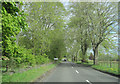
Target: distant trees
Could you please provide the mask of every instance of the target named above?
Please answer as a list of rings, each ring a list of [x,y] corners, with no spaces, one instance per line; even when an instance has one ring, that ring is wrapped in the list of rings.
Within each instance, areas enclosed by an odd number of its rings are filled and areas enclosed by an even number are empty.
[[[93,55],[94,54],[90,53],[89,59],[92,60],[94,59]]]
[[[48,54],[50,59],[54,59],[52,58],[56,57],[60,59],[65,55],[66,51],[66,45],[64,41],[65,40],[64,37],[65,33],[64,30],[58,29],[56,29],[50,33],[52,34],[51,37],[51,42],[50,47],[50,51],[46,53]]]
[[[62,53],[64,46],[64,29],[63,31],[64,25],[64,20],[63,20],[65,9],[62,3],[58,2],[57,3],[51,2],[53,3],[43,2],[35,2],[33,3],[26,3],[28,6],[25,7],[25,10],[27,14],[28,12],[27,21],[29,27],[28,30],[24,32],[25,31],[21,32],[21,33],[19,37],[19,45],[24,46],[28,49],[32,49],[33,53],[37,59],[42,57],[49,58],[52,60],[53,60],[54,56],[62,57]],[[42,56],[45,54],[47,56]]]
[[[86,52],[89,47],[90,47],[89,44],[90,44],[89,35],[88,26],[90,26],[86,23],[88,22],[87,19],[86,11],[83,10],[86,10],[86,7],[83,7],[88,5],[85,3],[73,3],[71,6],[72,9],[71,9],[73,16],[70,20],[71,20],[69,24],[69,27],[72,28],[75,33],[73,39],[77,41],[80,45],[80,48],[82,52],[82,60],[85,61],[86,61]]]

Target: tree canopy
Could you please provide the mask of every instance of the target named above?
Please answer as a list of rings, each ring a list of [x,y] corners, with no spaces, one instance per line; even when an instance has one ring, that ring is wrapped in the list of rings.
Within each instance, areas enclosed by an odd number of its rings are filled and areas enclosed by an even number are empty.
[[[41,64],[53,61],[55,57],[59,58],[61,61],[62,57],[67,56],[67,58],[71,58],[74,62],[75,61],[81,60],[83,62],[87,62],[89,58],[88,53],[89,52],[91,61],[92,60],[94,60],[94,64],[96,64],[99,57],[98,54],[99,53],[103,51],[101,49],[103,49],[107,52],[116,49],[116,45],[114,37],[115,36],[117,35],[117,23],[118,25],[117,16],[117,3],[108,2],[100,3],[88,3],[78,2],[68,3],[68,6],[65,6],[65,3],[61,2],[22,2],[24,3],[18,2],[1,2],[2,4],[1,14],[2,18],[2,53],[3,65],[7,65],[11,66],[13,63],[17,66],[24,65],[28,65],[33,66],[37,64]],[[3,60],[6,58],[10,59],[7,61]],[[100,50],[99,47],[101,48]],[[93,51],[93,56],[92,54]]]

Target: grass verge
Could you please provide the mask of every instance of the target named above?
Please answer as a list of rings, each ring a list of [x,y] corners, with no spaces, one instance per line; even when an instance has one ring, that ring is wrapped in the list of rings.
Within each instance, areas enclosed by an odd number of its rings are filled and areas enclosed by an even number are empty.
[[[88,66],[92,66],[93,65],[93,61],[92,60],[88,60],[88,63],[83,63],[85,62],[82,63],[81,61],[77,61],[76,64],[83,64]]]
[[[7,74],[3,74],[2,77],[2,82],[32,82],[36,79],[42,75],[46,72],[50,70],[56,66],[56,64],[52,64],[48,65],[42,66],[38,68],[34,68],[24,72],[20,73],[15,73],[11,75]]]
[[[118,68],[116,67],[117,68],[112,68],[103,66],[97,65],[93,65],[92,68],[102,71],[108,73],[116,75],[120,75],[119,71],[118,73]]]
[[[113,75],[118,76],[120,76],[120,73],[118,69],[118,63],[116,63],[112,62],[112,67],[111,67],[105,62],[103,62],[99,65],[93,65],[93,60],[89,60],[88,63],[83,63],[80,61],[76,62],[77,64],[81,64],[85,65],[90,66],[95,69],[100,71],[103,72]]]

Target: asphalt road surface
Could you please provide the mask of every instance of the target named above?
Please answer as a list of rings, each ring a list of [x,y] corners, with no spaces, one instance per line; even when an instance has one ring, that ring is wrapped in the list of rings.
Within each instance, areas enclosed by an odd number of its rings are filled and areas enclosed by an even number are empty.
[[[76,64],[68,62],[64,62],[60,64],[59,64],[53,72],[48,75],[48,76],[44,78],[42,82],[86,82],[86,84],[93,84],[93,82],[118,82],[118,78],[110,75],[108,74],[103,73],[93,69],[91,67],[87,67],[79,64]]]

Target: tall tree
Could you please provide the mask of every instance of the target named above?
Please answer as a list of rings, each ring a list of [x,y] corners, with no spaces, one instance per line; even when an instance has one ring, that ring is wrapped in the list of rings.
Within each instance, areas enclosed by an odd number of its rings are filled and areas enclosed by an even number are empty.
[[[73,3],[71,6],[72,10],[71,8],[71,11],[73,15],[70,20],[72,21],[69,23],[69,27],[74,29],[71,30],[74,32],[73,36],[74,34],[73,39],[75,40],[79,43],[82,53],[82,61],[85,61],[86,59],[86,52],[90,44],[89,39],[89,35],[88,26],[87,22],[88,24],[87,17],[87,13],[86,8],[88,4],[82,3]]]
[[[50,3],[46,2],[33,2],[31,3],[27,3],[28,5],[25,9],[29,16],[27,17],[27,21],[29,25],[29,29],[26,31],[21,33],[21,34],[20,38],[26,41],[22,45],[26,46],[26,48],[31,48],[33,50],[33,54],[36,55],[41,55],[50,51],[51,48],[50,47],[53,41],[51,37],[52,37],[52,33],[51,32],[55,30],[56,32],[56,29],[62,30],[64,27],[64,18],[63,20],[64,14],[63,16],[65,9],[62,3],[58,2],[55,3],[55,2]],[[22,42],[22,40],[19,40],[19,44],[23,43]],[[53,33],[56,35],[57,37],[57,33]]]
[[[84,3],[80,2],[82,3],[72,3],[74,4],[70,5],[71,7],[71,11],[72,15],[70,25],[69,27],[73,27],[73,31],[76,31],[80,33],[78,34],[76,33],[73,38],[78,37],[77,41],[80,43],[81,47],[81,49],[84,56],[86,52],[89,45],[91,44],[93,49],[94,55],[94,64],[95,64],[98,53],[98,47],[106,38],[107,40],[107,36],[113,31],[114,31],[115,28],[117,24],[117,3],[111,3],[107,2],[103,3]]]
[[[16,37],[19,33],[21,30],[25,30],[27,26],[26,22],[25,21],[25,16],[24,11],[21,11],[18,6],[18,5],[22,5],[22,3],[16,2],[1,2],[2,5],[2,9],[0,10],[2,14],[2,59],[3,57],[2,61],[3,59],[3,63],[5,59],[3,58],[9,58],[9,63],[4,64],[6,65],[6,71],[8,70],[8,66],[10,67],[21,62],[21,58],[23,57],[23,55],[21,51],[20,52],[18,46],[16,44]],[[23,60],[22,61],[23,63]]]
[[[91,7],[93,10],[88,13],[89,23],[90,21],[89,30],[91,31],[90,36],[93,49],[94,53],[94,64],[96,64],[97,60],[96,60],[98,53],[98,47],[104,40],[108,38],[108,35],[112,32],[113,32],[117,25],[117,3],[107,2],[103,3],[90,3],[92,4]]]

